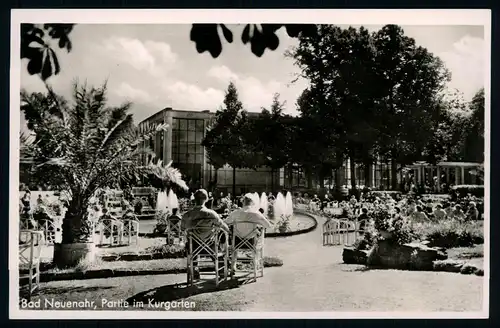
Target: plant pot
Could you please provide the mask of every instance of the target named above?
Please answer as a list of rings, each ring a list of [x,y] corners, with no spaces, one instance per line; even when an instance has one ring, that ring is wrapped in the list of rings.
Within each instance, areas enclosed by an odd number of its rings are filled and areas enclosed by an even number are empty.
[[[76,266],[79,262],[84,261],[91,263],[95,260],[96,256],[95,244],[93,242],[89,243],[76,243],[66,244],[54,243],[54,254],[53,261],[56,266],[60,268],[72,267]]]

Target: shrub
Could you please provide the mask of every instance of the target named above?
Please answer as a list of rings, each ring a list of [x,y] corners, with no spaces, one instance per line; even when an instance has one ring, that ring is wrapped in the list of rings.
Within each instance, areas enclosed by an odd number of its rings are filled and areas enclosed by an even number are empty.
[[[156,254],[163,259],[172,258],[182,258],[186,256],[185,248],[181,246],[177,245],[161,245],[159,246],[152,246],[145,249],[144,253],[149,253]]]
[[[456,200],[456,195],[458,192],[459,197],[465,197],[469,194],[470,194],[477,197],[484,197],[484,185],[457,185],[452,187],[450,192],[452,199]]]
[[[283,261],[279,258],[275,257],[269,257],[267,256],[263,258],[264,266],[267,267],[274,267],[281,266],[283,265]]]
[[[434,247],[450,248],[459,247],[470,247],[476,244],[480,244],[484,243],[484,235],[482,222],[462,222],[455,220],[446,220],[438,223],[428,223],[417,225],[416,230],[417,235],[422,239],[429,241],[429,246]]]

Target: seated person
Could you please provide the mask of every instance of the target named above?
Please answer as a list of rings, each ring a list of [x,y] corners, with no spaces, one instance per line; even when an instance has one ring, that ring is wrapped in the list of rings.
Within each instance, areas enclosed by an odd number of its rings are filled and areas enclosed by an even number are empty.
[[[458,220],[464,220],[466,217],[465,213],[462,210],[461,206],[456,204],[453,210],[450,215],[451,218]]]
[[[228,233],[229,233],[229,229],[227,225],[214,210],[208,209],[205,205],[208,199],[208,195],[207,191],[203,189],[198,189],[193,195],[195,206],[183,215],[181,221],[181,229],[185,230],[190,229],[194,230],[201,239],[205,239],[211,236],[211,231],[201,229],[207,227],[217,227]],[[194,279],[198,279],[199,277],[198,261],[193,261],[194,268]],[[195,250],[200,247],[199,243],[192,239],[192,249]],[[189,253],[189,242],[185,245]],[[226,243],[228,240],[221,240],[221,243]],[[195,230],[198,226],[200,230]],[[203,250],[202,252],[199,254],[203,254]]]
[[[476,204],[475,202],[471,202],[470,201],[469,206],[467,213],[467,220],[478,220],[479,218],[479,212],[477,209]]]
[[[134,212],[134,208],[133,207],[129,205],[126,209],[126,210],[125,214],[121,217],[121,220],[124,221],[124,227],[125,231],[128,231],[129,227],[131,230],[132,231],[134,231],[134,225],[129,223],[128,220],[139,221],[137,217]]]
[[[361,214],[358,216],[357,220],[360,224],[359,228],[360,230],[364,230],[368,223],[369,223],[370,219],[368,215],[368,209],[365,207],[364,206],[361,210]]]
[[[175,224],[181,221],[182,219],[178,214],[178,208],[173,208],[172,211],[172,213],[168,218],[169,221]]]
[[[417,211],[413,212],[412,217],[413,221],[416,222],[421,223],[429,221],[429,219],[427,215],[425,213],[420,205],[418,205],[416,206],[416,210]]]
[[[237,245],[244,239],[251,239],[258,236],[252,234],[256,227],[261,226],[265,229],[271,228],[271,224],[259,210],[251,194],[246,194],[243,199],[243,207],[231,213],[225,222],[229,225],[233,225],[234,227],[233,233],[235,234],[235,244]]]
[[[442,220],[446,218],[447,214],[443,209],[441,204],[438,204],[436,207],[436,208],[433,213],[435,219],[439,221],[440,220]]]

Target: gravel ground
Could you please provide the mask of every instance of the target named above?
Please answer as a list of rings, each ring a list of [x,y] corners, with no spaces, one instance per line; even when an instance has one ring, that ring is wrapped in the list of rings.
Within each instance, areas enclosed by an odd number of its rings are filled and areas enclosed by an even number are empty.
[[[144,308],[152,310],[148,305],[148,300],[157,303],[163,301],[185,300],[197,303],[194,310],[265,311],[400,311],[408,312],[423,311],[478,311],[482,310],[483,288],[483,277],[441,272],[418,272],[391,270],[367,270],[360,266],[342,264],[342,247],[321,247],[321,218],[317,230],[307,234],[284,238],[266,238],[265,256],[278,256],[284,261],[283,267],[266,269],[265,276],[254,283],[243,285],[238,288],[231,286],[224,290],[216,291],[210,286],[203,288],[189,290],[182,285],[175,285],[185,282],[185,275],[168,275],[146,276],[43,283],[41,289],[43,294],[36,298],[78,301],[93,300],[97,309],[126,309],[115,304],[111,307],[102,304],[103,299],[117,302],[127,300],[132,304],[134,300],[144,302]]]

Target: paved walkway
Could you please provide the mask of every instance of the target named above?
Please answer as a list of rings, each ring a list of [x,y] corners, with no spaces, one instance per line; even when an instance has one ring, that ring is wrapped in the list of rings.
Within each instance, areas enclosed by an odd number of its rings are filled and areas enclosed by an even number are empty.
[[[342,247],[322,247],[321,242],[321,226],[323,222],[320,218],[318,228],[310,233],[286,238],[266,239],[266,255],[280,257],[284,263],[283,267],[266,269],[264,277],[253,283],[220,291],[215,291],[208,289],[197,291],[193,297],[185,288],[174,285],[185,281],[185,275],[172,275],[146,276],[49,283],[43,285],[45,297],[55,297],[74,300],[92,299],[99,303],[101,299],[146,300],[151,299],[156,302],[183,299],[196,302],[196,309],[211,311],[219,310],[270,311],[408,311],[480,311],[482,307],[483,277],[440,272],[419,272],[388,270],[365,270],[360,266],[342,264]]]

